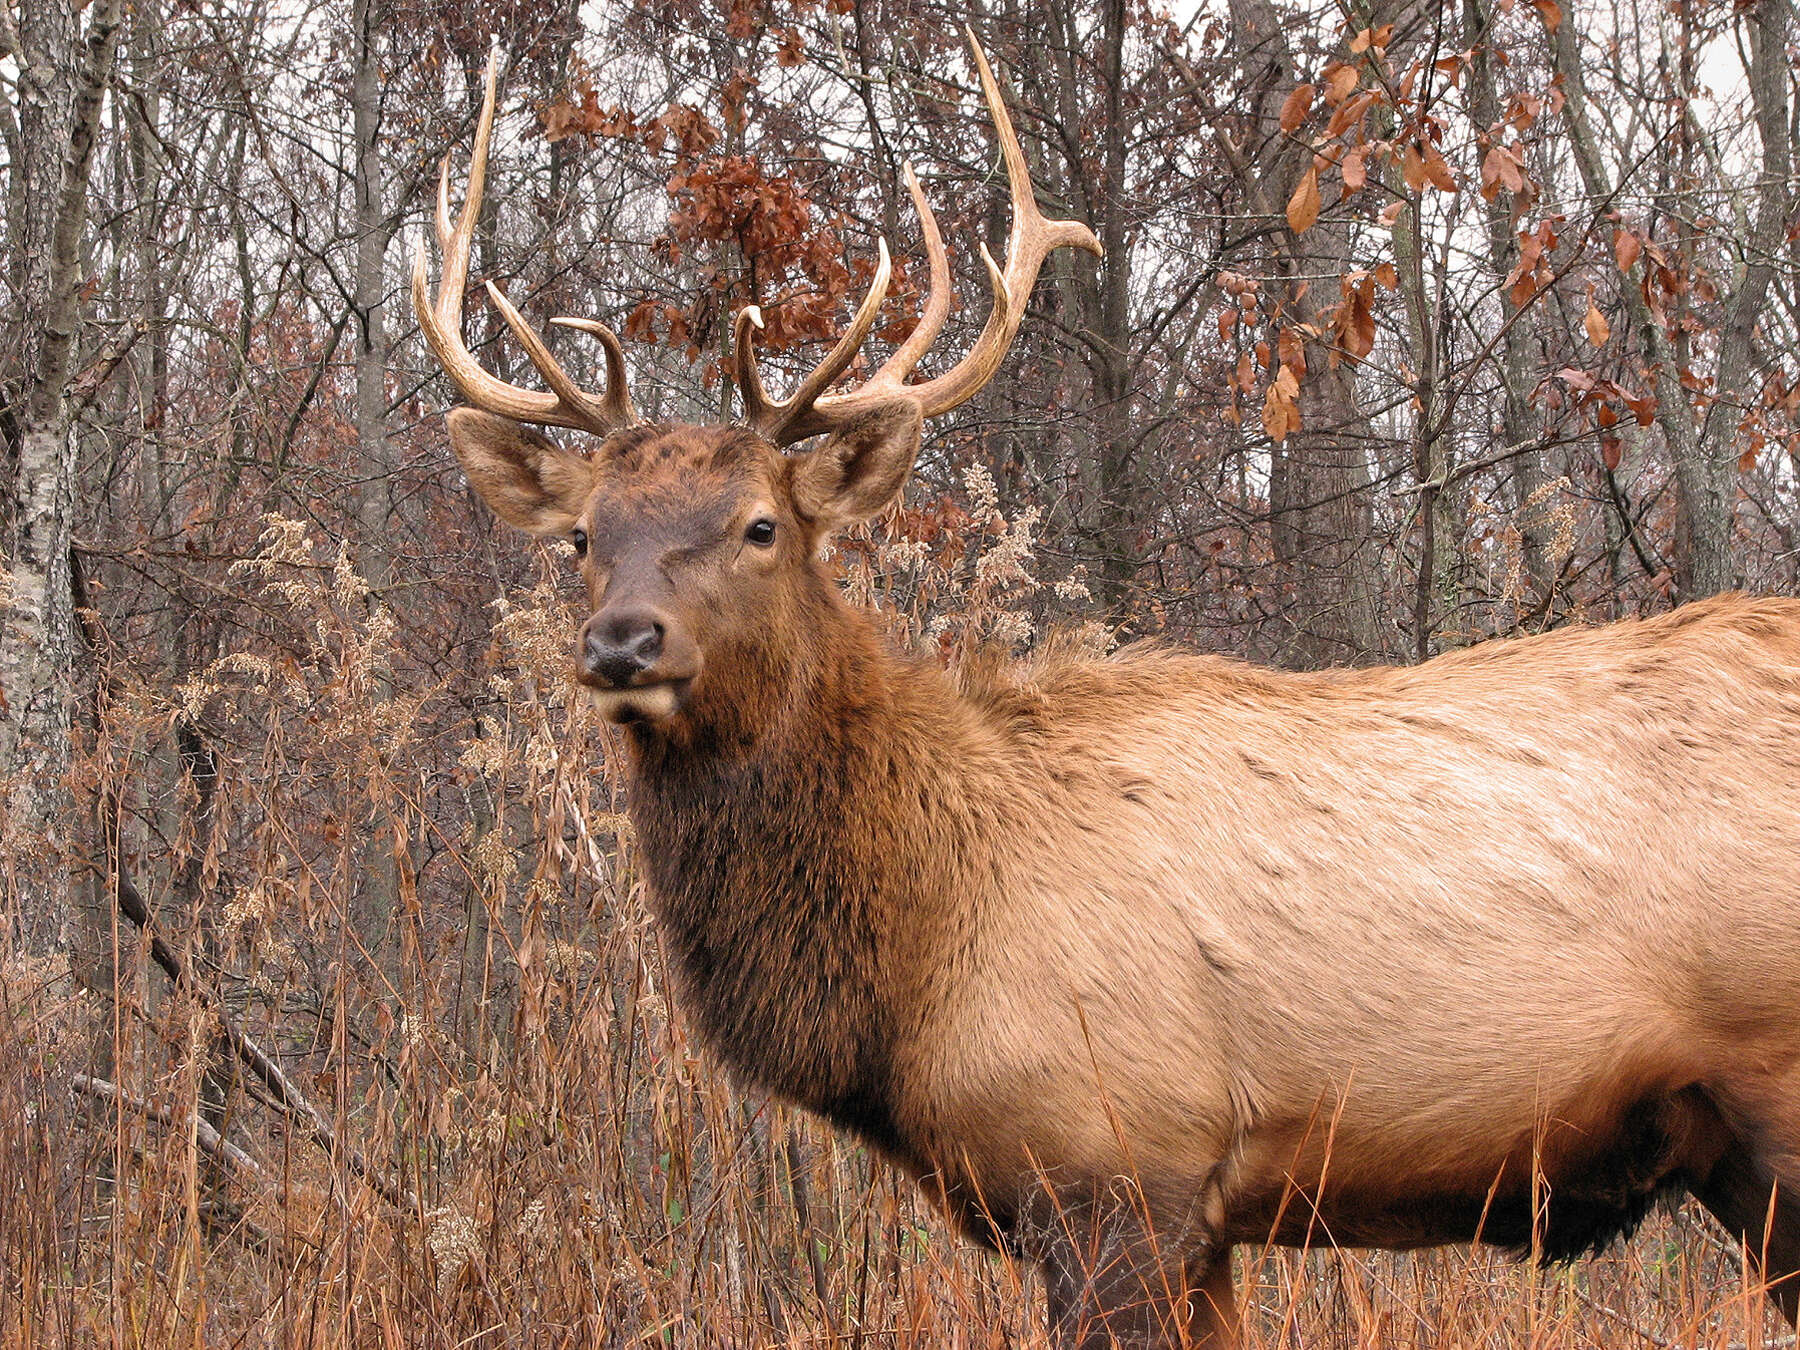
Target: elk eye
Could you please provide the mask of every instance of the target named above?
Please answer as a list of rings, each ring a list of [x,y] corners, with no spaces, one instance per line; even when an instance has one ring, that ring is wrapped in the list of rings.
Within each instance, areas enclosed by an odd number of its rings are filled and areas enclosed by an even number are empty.
[[[748,526],[745,537],[750,543],[760,547],[769,547],[774,541],[776,529],[775,522],[766,518],[759,518]]]
[[[588,544],[588,536],[584,530],[578,527],[571,532],[570,540],[578,556],[586,556]]]

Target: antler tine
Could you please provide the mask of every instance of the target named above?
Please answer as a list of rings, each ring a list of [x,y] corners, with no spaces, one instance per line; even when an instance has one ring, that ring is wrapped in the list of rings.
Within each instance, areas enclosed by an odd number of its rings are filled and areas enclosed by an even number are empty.
[[[866,385],[900,384],[910,375],[940,333],[950,310],[952,300],[949,263],[935,215],[920,185],[913,167],[909,162],[903,169],[906,184],[920,220],[930,269],[928,297],[919,320],[906,340],[874,374]]]
[[[482,368],[462,340],[462,298],[466,286],[471,242],[479,216],[496,95],[496,58],[490,54],[464,205],[454,226],[450,221],[448,156],[441,170],[435,224],[444,264],[435,303],[429,294],[427,251],[422,241],[417,252],[412,280],[413,303],[425,337],[449,377],[470,405],[526,422],[568,427],[604,435],[636,420],[625,388],[622,354],[608,329],[604,338],[609,392],[598,398],[580,389],[565,373],[534,330],[490,282],[487,289],[508,326],[554,392],[533,391],[502,381]]]
[[[613,336],[604,325],[589,321],[593,326],[583,331],[601,330],[608,369],[608,393],[600,400],[576,385],[555,359],[542,339],[492,281],[485,284],[488,294],[510,329],[562,405],[585,419],[583,425],[602,434],[632,424],[636,419],[623,383],[622,356],[615,337],[609,346],[604,339]],[[562,326],[584,327],[579,322]]]
[[[747,425],[774,443],[785,445],[829,429],[829,425],[815,424],[814,405],[821,395],[854,359],[874,325],[889,285],[891,265],[885,240],[878,240],[878,261],[871,285],[853,318],[850,326],[823,361],[805,378],[788,399],[777,402],[769,398],[762,382],[752,334],[763,326],[759,307],[750,306],[740,313],[734,325],[734,359]]]
[[[873,290],[849,331],[826,360],[785,403],[771,404],[763,391],[752,347],[752,332],[762,326],[760,313],[753,306],[737,316],[735,357],[749,425],[778,444],[788,444],[842,426],[869,407],[898,397],[914,400],[926,418],[939,415],[970,399],[995,376],[1017,332],[1029,295],[1048,253],[1067,244],[1101,255],[1101,244],[1084,223],[1048,220],[1038,208],[1024,155],[985,54],[971,29],[967,35],[1006,166],[1012,210],[1006,265],[1002,270],[983,245],[981,252],[993,293],[992,309],[972,350],[947,373],[917,384],[904,383],[942,329],[951,304],[949,265],[936,219],[910,166],[906,170],[907,185],[919,214],[930,267],[930,292],[920,320],[904,343],[857,389],[837,396],[823,392],[849,362],[872,326],[881,297]],[[885,282],[886,250],[883,244],[881,277]]]
[[[606,380],[604,402],[610,420],[618,426],[635,425],[639,419],[629,394],[624,354],[619,338],[606,324],[588,318],[557,316],[550,320],[551,324],[587,333],[600,341],[606,366]]]
[[[981,86],[999,139],[1009,182],[1012,211],[1003,288],[1009,302],[1003,307],[997,301],[972,351],[950,371],[908,391],[920,400],[925,417],[941,415],[968,400],[992,379],[1017,333],[1029,294],[1045,259],[1056,247],[1073,246],[1101,255],[1101,244],[1085,224],[1075,221],[1050,221],[1038,209],[1026,161],[988,60],[971,28],[966,30]],[[991,257],[987,259],[990,272],[995,271]]]

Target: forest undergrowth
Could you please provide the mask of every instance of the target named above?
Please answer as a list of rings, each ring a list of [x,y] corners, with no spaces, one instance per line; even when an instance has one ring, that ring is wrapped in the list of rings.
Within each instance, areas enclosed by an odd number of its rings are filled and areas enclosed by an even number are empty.
[[[563,544],[544,549],[535,587],[494,604],[488,666],[471,693],[420,679],[401,615],[372,597],[349,557],[299,522],[271,517],[233,575],[259,614],[256,631],[167,693],[135,680],[124,652],[108,652],[82,757],[103,854],[81,862],[89,902],[106,907],[112,950],[5,962],[0,993],[0,1300],[0,1348],[44,1347],[1042,1346],[1042,1293],[1030,1271],[953,1237],[911,1184],[841,1135],[725,1080],[686,1032],[642,898],[614,736],[569,695],[565,649],[577,617]],[[1325,1231],[1311,1253],[1243,1250],[1238,1265],[1253,1346],[1789,1346],[1722,1235],[1694,1210],[1657,1213],[1633,1242],[1568,1268],[1541,1269],[1480,1248],[1402,1256],[1334,1251]],[[973,470],[955,516],[899,514],[834,557],[850,592],[948,661],[976,640],[1024,647],[1054,610],[1081,603],[1082,578],[1037,579],[1030,513],[1007,519],[986,474]],[[1090,625],[1077,638],[1103,648],[1111,635]]]

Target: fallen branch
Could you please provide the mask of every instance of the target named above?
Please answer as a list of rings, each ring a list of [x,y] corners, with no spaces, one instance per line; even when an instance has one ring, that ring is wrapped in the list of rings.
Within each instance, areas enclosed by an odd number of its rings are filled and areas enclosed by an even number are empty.
[[[149,942],[152,959],[178,987],[184,989],[216,1014],[222,1031],[237,1057],[268,1089],[283,1112],[307,1130],[318,1145],[329,1154],[340,1147],[349,1169],[392,1205],[404,1209],[417,1209],[417,1199],[406,1189],[394,1185],[376,1171],[353,1145],[340,1141],[330,1120],[314,1105],[268,1053],[230,1020],[215,994],[192,978],[174,951],[154,929],[147,905],[131,880],[120,871],[114,873],[114,895],[118,910],[144,933]]]
[[[165,1126],[192,1129],[198,1146],[213,1156],[225,1160],[240,1171],[259,1180],[266,1180],[266,1175],[259,1163],[240,1147],[225,1139],[214,1126],[191,1112],[178,1120],[166,1109],[126,1091],[110,1081],[76,1073],[71,1080],[71,1089],[75,1092],[123,1107]]]

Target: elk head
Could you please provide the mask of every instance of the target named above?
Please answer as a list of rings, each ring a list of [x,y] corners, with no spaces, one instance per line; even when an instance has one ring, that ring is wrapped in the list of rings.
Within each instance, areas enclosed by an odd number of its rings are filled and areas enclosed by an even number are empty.
[[[708,704],[711,719],[779,693],[830,585],[816,561],[820,545],[834,530],[877,515],[898,494],[919,450],[923,421],[959,406],[992,380],[1018,328],[1031,287],[1049,251],[1064,244],[1101,251],[1092,233],[1080,223],[1048,220],[1038,211],[1023,156],[984,54],[970,35],[976,66],[1004,153],[1014,215],[1004,270],[982,249],[993,293],[992,309],[974,348],[951,370],[918,384],[907,381],[940,331],[950,308],[949,267],[938,225],[910,167],[905,178],[921,220],[930,266],[930,293],[916,330],[866,382],[846,393],[826,392],[853,361],[876,321],[891,275],[885,240],[869,292],[833,349],[785,401],[767,395],[753,350],[761,312],[748,306],[735,322],[733,362],[745,409],[742,426],[654,426],[640,422],[628,396],[621,345],[607,326],[588,319],[552,319],[597,338],[605,355],[606,387],[600,395],[577,387],[533,329],[490,281],[487,293],[550,389],[540,392],[509,384],[483,370],[462,342],[461,308],[494,108],[494,68],[490,61],[465,205],[452,227],[447,159],[440,180],[436,228],[444,267],[433,301],[422,247],[413,274],[413,299],[426,339],[469,406],[449,414],[450,443],[474,487],[505,521],[535,534],[569,536],[581,558],[592,611],[576,646],[577,675],[602,713],[615,721],[659,724]],[[601,439],[585,453],[564,448],[523,423],[574,429]],[[784,448],[821,435],[825,441],[808,452],[787,454]]]

